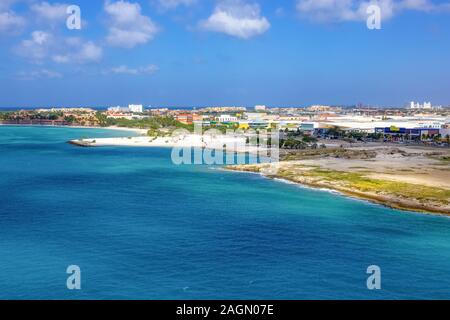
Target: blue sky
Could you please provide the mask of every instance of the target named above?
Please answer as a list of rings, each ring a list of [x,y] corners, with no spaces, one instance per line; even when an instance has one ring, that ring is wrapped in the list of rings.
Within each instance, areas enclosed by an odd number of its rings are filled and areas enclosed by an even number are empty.
[[[156,106],[266,105],[277,106],[301,106],[313,104],[339,104],[402,105],[411,100],[429,100],[436,104],[450,105],[450,1],[412,0],[277,0],[153,0],[131,1],[76,0],[70,1],[0,0],[0,107],[103,106],[133,103]],[[379,5],[381,12],[381,30],[368,30],[366,22],[369,2]],[[82,30],[69,30],[66,26],[68,5],[77,5],[81,8]]]

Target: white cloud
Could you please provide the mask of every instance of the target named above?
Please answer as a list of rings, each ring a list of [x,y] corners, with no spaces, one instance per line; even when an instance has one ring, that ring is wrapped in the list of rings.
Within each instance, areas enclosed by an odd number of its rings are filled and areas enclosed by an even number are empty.
[[[30,39],[24,39],[16,49],[17,54],[24,57],[29,59],[35,63],[42,63],[43,61],[48,55],[53,42],[53,36],[49,33],[42,31],[38,30],[32,32]]]
[[[31,5],[30,10],[33,15],[33,19],[42,24],[47,25],[53,27],[57,26],[60,27],[65,27],[65,23],[69,15],[67,12],[68,7],[72,4],[66,3],[50,3],[45,1]],[[86,20],[81,20],[83,30],[88,24]]]
[[[51,4],[47,2],[40,2],[42,3],[35,4],[31,6],[31,10],[37,17],[45,20],[45,21],[50,23],[55,22],[65,21],[68,16],[66,12],[68,4],[57,3]]]
[[[285,15],[285,11],[283,7],[278,7],[275,11],[275,15],[278,17],[283,17]]]
[[[68,49],[65,53],[53,55],[52,60],[57,63],[73,63],[83,64],[87,63],[96,62],[102,59],[103,53],[103,49],[99,46],[94,43],[95,42],[89,41],[85,42],[78,38],[70,38],[65,41]]]
[[[427,0],[404,0],[399,2],[399,8],[404,9],[408,9],[424,11],[428,11],[433,9],[434,5],[431,1]]]
[[[160,9],[161,8],[163,10],[168,10],[175,9],[180,6],[184,6],[188,7],[193,5],[197,3],[199,1],[197,0],[158,0],[156,1]]]
[[[155,65],[152,64],[147,66],[136,68],[131,68],[125,65],[122,65],[117,67],[111,68],[110,72],[116,74],[140,75],[148,75],[153,74],[159,70],[159,68]]]
[[[26,24],[26,20],[21,16],[15,13],[11,8],[19,0],[0,0],[0,34],[13,35],[18,34],[22,32]]]
[[[30,38],[23,40],[15,50],[17,54],[32,61],[30,62],[41,64],[48,60],[58,63],[74,63],[81,64],[99,61],[102,58],[103,52],[102,48],[91,41],[85,41],[80,38],[59,38],[48,32],[38,30],[32,32]]]
[[[12,6],[14,4],[19,1],[17,0],[1,0],[0,3],[0,11],[5,11],[9,10]]]
[[[108,19],[109,23],[107,41],[110,45],[125,48],[132,48],[138,45],[147,43],[152,40],[159,31],[159,29],[153,21],[148,17],[141,14],[141,6],[137,3],[133,3],[121,0],[116,2],[106,1],[104,7],[105,12],[108,14]]]
[[[441,11],[445,6],[445,4],[435,4],[430,0],[297,0],[297,10],[302,17],[312,20],[322,22],[361,21],[367,19],[367,15],[366,10],[369,5],[373,4],[377,4],[381,7],[382,18],[386,20],[405,10],[411,10],[427,12],[432,12]]]
[[[102,52],[103,54],[102,48],[98,46],[94,43],[91,41],[89,41],[83,44],[81,47],[77,57],[79,61],[84,62],[99,61],[102,57]]]
[[[17,78],[21,80],[27,80],[46,79],[51,79],[62,78],[62,74],[51,70],[45,69],[39,69],[41,70],[23,71],[22,71],[17,74]]]
[[[57,54],[53,56],[52,59],[54,62],[62,64],[66,63],[70,63],[70,57],[67,55],[63,55]]]
[[[215,8],[213,13],[207,20],[200,22],[200,27],[205,30],[209,31],[218,32],[243,39],[248,39],[252,37],[260,35],[266,32],[270,27],[270,23],[265,17],[261,16],[260,7],[257,3],[250,4],[240,0],[230,0],[220,2]]]
[[[297,10],[304,16],[313,20],[322,21],[353,21],[362,19],[363,16],[362,1],[354,0],[297,0]]]
[[[31,35],[31,41],[39,45],[43,45],[49,42],[51,35],[48,33],[41,31],[33,31]]]
[[[10,34],[14,34],[18,33],[23,30],[24,27],[26,23],[25,19],[11,11],[6,11],[4,12],[0,12],[0,33]]]

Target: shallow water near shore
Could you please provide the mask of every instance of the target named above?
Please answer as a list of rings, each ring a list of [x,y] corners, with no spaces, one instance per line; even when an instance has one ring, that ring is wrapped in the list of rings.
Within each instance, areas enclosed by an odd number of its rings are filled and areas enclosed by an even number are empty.
[[[258,175],[215,170],[209,166],[174,166],[170,160],[171,149],[125,147],[81,148],[66,144],[68,140],[84,137],[111,137],[130,134],[111,130],[32,127],[0,127],[0,298],[64,299],[303,299],[450,298],[450,217],[398,211],[324,191],[314,190],[263,178]],[[369,291],[366,286],[366,268],[371,265],[379,265],[382,273],[382,291]],[[66,289],[66,268],[70,265],[80,265],[82,286],[80,292]]]

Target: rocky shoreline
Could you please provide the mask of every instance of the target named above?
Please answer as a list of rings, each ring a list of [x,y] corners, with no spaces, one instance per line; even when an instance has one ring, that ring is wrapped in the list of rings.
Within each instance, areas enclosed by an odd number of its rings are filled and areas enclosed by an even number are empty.
[[[415,172],[409,172],[405,169],[390,172],[385,166],[385,161],[393,168],[397,165],[405,162],[404,155],[398,158],[398,153],[394,153],[390,150],[376,150],[377,154],[373,159],[324,159],[319,157],[301,161],[280,161],[275,171],[267,164],[240,165],[228,166],[224,169],[234,171],[258,173],[267,178],[283,180],[312,188],[333,190],[348,196],[369,201],[396,209],[425,213],[450,215],[450,189],[447,184],[440,184],[439,177],[444,178],[449,172],[445,162],[442,168],[438,167],[439,161],[431,158],[429,162],[424,161],[426,154],[418,154],[416,150],[411,150],[416,162],[422,163],[422,170]],[[428,180],[426,185],[420,181]],[[365,163],[367,167],[362,167],[361,163]],[[415,175],[418,181],[412,180]],[[345,167],[340,162],[345,162]]]

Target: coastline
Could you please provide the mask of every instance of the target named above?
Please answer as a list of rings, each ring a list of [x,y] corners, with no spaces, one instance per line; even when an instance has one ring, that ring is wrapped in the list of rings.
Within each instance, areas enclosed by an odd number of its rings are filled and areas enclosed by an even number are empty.
[[[308,155],[304,158],[301,152],[295,154],[294,160],[287,161],[283,159],[279,162],[280,172],[261,172],[265,164],[255,165],[239,165],[222,167],[226,170],[250,172],[258,173],[268,178],[286,181],[311,188],[336,192],[343,195],[378,204],[395,209],[422,213],[450,215],[450,172],[446,167],[436,168],[438,160],[430,156],[436,154],[429,149],[411,148],[401,148],[390,146],[380,146],[376,145],[368,148],[332,149],[326,149],[312,156]],[[176,137],[129,137],[75,140],[69,143],[84,147],[121,146],[138,147],[202,148],[207,149],[223,149],[223,145],[232,143],[243,146],[235,151],[239,153],[245,152],[252,153],[258,152],[257,148],[253,149],[243,143],[242,138],[232,138],[224,136],[200,136],[189,134]],[[414,170],[404,169],[405,161],[409,161]],[[417,190],[416,194],[408,190]],[[428,170],[427,176],[423,173]],[[363,184],[369,184],[368,188]],[[379,189],[377,184],[382,185]]]
[[[400,198],[395,195],[387,195],[375,194],[368,192],[362,192],[355,189],[340,187],[333,183],[317,183],[297,177],[275,174],[265,174],[261,169],[265,166],[262,164],[257,165],[243,165],[227,166],[223,168],[225,170],[238,172],[259,174],[261,176],[266,178],[317,190],[340,194],[341,195],[381,205],[389,208],[394,209],[425,214],[436,214],[450,216],[450,207],[443,207],[427,204],[420,204],[414,201],[414,199],[406,199]]]
[[[263,148],[246,144],[246,138],[242,136],[241,137],[235,136],[237,137],[222,135],[207,135],[185,134],[187,135],[164,137],[152,137],[143,135],[135,137],[96,138],[79,139],[70,141],[67,143],[82,147],[122,147],[177,148],[198,148],[214,150],[224,150],[224,145],[228,146],[233,148],[232,152],[241,153],[247,153],[255,155],[267,152],[267,150]]]
[[[0,123],[0,128],[1,126],[10,127],[38,127],[59,128],[63,128],[84,129],[103,129],[119,131],[127,131],[136,133],[140,135],[146,135],[148,130],[147,129],[131,128],[126,127],[110,126],[106,127],[88,126],[78,126],[56,125],[51,125],[29,124],[6,124]]]
[[[335,159],[327,165],[326,161],[330,162],[330,158],[325,158],[323,154],[315,159],[308,159],[300,161],[279,161],[280,171],[273,173],[264,171],[265,164],[225,166],[224,170],[244,172],[259,174],[267,178],[276,179],[309,188],[332,192],[382,205],[390,208],[421,213],[450,215],[450,206],[448,201],[437,202],[434,198],[423,199],[407,195],[403,196],[395,193],[381,192],[376,192],[353,187],[351,184],[346,185],[341,183],[339,177],[333,177],[329,179],[323,179],[323,176],[312,176],[308,174],[319,167],[327,171],[331,169],[340,174],[358,174],[365,179],[377,179],[381,182],[387,176],[386,172],[381,172],[360,166],[364,161],[376,161],[368,158],[360,159],[342,159],[346,162],[355,162],[354,167],[342,168],[342,163]],[[215,136],[201,136],[190,134],[177,137],[150,137],[146,135],[147,130],[134,128],[112,127],[63,126],[35,125],[37,127],[47,127],[101,129],[132,132],[138,135],[133,137],[95,138],[72,140],[68,143],[83,147],[96,147],[111,146],[189,148],[223,149],[223,145],[233,143],[243,146],[236,152],[255,152],[252,147],[246,146],[242,137],[236,138],[219,135]],[[400,184],[407,184],[412,189],[417,189],[424,186],[415,183],[414,179],[398,172],[387,177],[392,181],[396,181]],[[439,179],[435,178],[425,182],[439,187]],[[377,166],[385,165],[386,157],[378,160]],[[387,158],[390,165],[395,163],[389,162],[398,158]],[[401,161],[405,154],[399,152]],[[425,169],[430,163],[422,163]],[[444,191],[449,189],[448,185],[444,185]],[[379,159],[380,153],[377,146],[377,153]],[[441,179],[447,177],[441,173]],[[3,126],[18,126],[9,124]],[[416,158],[418,153],[412,153]],[[360,168],[359,172],[353,168]],[[368,162],[363,163],[368,167]],[[24,125],[34,127],[33,125]]]
[[[108,267],[110,261],[124,258],[124,253],[137,252],[140,260],[131,264],[136,275],[142,271],[141,264],[151,263],[143,252],[158,255],[174,245],[161,239],[175,239],[175,253],[185,250],[186,239],[193,239],[195,245],[200,239],[214,250],[218,244],[223,246],[229,261],[234,261],[236,251],[228,250],[236,234],[245,234],[242,252],[269,252],[258,263],[266,280],[266,270],[271,270],[271,278],[278,279],[280,268],[273,269],[274,261],[288,261],[282,268],[289,271],[293,263],[302,264],[306,254],[313,267],[320,266],[317,259],[323,258],[326,273],[334,274],[333,266],[328,257],[343,257],[350,262],[354,262],[355,252],[365,252],[368,247],[375,248],[376,255],[368,263],[389,263],[396,254],[402,257],[400,275],[407,274],[408,266],[419,258],[428,262],[432,270],[446,270],[450,263],[450,249],[449,218],[442,216],[392,210],[376,204],[322,191],[310,191],[309,187],[289,185],[252,174],[229,172],[220,173],[222,166],[174,167],[171,163],[169,150],[136,148],[78,149],[64,143],[71,137],[88,134],[117,135],[100,130],[78,130],[11,128],[11,135],[1,128],[4,133],[5,152],[3,160],[4,179],[2,184],[4,193],[11,193],[10,201],[19,211],[7,210],[2,216],[5,227],[4,248],[5,255],[11,251],[10,241],[20,244],[12,257],[13,268],[5,266],[3,275],[11,293],[17,288],[15,270],[22,270],[23,256],[44,265],[48,262],[48,243],[53,243],[52,239],[67,239],[56,247],[54,268],[48,269],[48,278],[60,269],[59,256],[65,257],[67,244],[79,239],[84,239],[75,249],[85,254],[82,258],[89,262],[93,255],[101,260],[91,262],[100,271]],[[130,285],[130,292],[123,292],[123,287],[107,284],[101,289],[109,294],[111,287],[122,295],[135,295],[135,288],[145,291],[152,283],[152,278],[144,275]],[[247,255],[238,268],[244,275],[239,282],[244,284],[253,279],[254,254]],[[206,267],[201,260],[199,265],[207,271],[221,269],[221,259],[206,259]],[[176,254],[170,254],[172,270],[175,274],[183,271],[184,264],[178,263]],[[167,259],[157,266],[163,283],[167,282]],[[192,263],[199,263],[198,246],[189,246]],[[292,275],[287,273],[274,290],[284,290]],[[127,274],[131,265],[123,262],[117,272]],[[293,275],[299,278],[308,277],[309,269],[300,268],[300,273]],[[191,290],[183,290],[190,283],[177,286],[179,294],[190,294]],[[427,268],[420,268],[419,279],[427,279]],[[175,291],[170,282],[163,290],[169,295]],[[366,268],[350,263],[356,271],[364,274]],[[342,275],[349,275],[346,265],[342,263]],[[293,292],[300,286],[296,283],[287,288]],[[311,284],[323,289],[323,280]],[[14,138],[8,142],[12,134],[21,137],[20,142]],[[77,228],[73,228],[73,220],[60,218],[76,218]],[[281,252],[283,256],[273,258],[273,252]],[[92,250],[86,250],[86,243],[92,244]],[[206,288],[210,283],[210,278],[204,279]],[[219,275],[214,281],[220,282],[224,279]],[[191,283],[198,283],[198,279],[190,278]],[[350,284],[353,278],[351,273],[347,278]],[[37,278],[37,293],[41,283]],[[106,239],[104,234],[115,234]],[[249,294],[247,285],[243,294]],[[28,236],[21,237],[17,230]],[[232,282],[229,291],[235,290]],[[166,214],[172,209],[176,214]],[[141,279],[151,279],[143,284]]]

